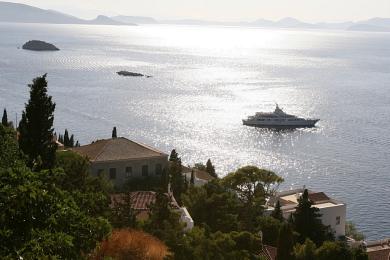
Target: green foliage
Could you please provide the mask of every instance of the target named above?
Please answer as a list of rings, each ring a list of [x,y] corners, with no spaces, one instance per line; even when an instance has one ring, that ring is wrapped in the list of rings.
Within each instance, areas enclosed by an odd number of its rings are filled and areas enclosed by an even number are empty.
[[[144,226],[145,231],[157,237],[166,243],[166,245],[170,248],[175,252],[180,251],[182,247],[182,241],[184,233],[183,229],[183,225],[180,221],[179,213],[173,211],[170,207],[170,198],[163,193],[158,192],[156,195],[156,200],[154,204],[150,205],[150,209],[149,218],[146,222]]]
[[[263,234],[263,242],[264,244],[276,247],[277,245],[279,235],[279,231],[282,224],[283,223],[273,217],[261,216],[263,217],[258,217],[256,222],[257,224],[257,229],[261,231]]]
[[[242,229],[251,231],[254,230],[256,218],[262,214],[263,206],[265,202],[265,198],[274,193],[275,186],[283,182],[283,178],[280,177],[273,172],[255,167],[256,166],[246,166],[241,168],[240,168],[235,172],[230,173],[222,179],[223,185],[236,192],[243,205],[240,211],[240,217],[242,225]]]
[[[294,255],[296,260],[315,260],[316,254],[316,246],[313,241],[309,240],[311,239],[306,239],[304,244],[296,244],[294,247]]]
[[[4,126],[0,123],[0,168],[7,168],[12,167],[21,162],[20,158],[21,159],[17,142],[15,130],[9,127]]]
[[[277,248],[277,260],[292,260],[294,259],[293,252],[294,243],[293,232],[291,227],[289,223],[284,223],[281,227],[279,233],[278,243]]]
[[[132,199],[130,191],[125,193],[121,194],[119,198],[114,199],[112,208],[111,213],[110,221],[113,227],[116,228],[135,228],[137,225],[136,216],[136,212],[132,209],[131,204],[132,206]]]
[[[217,178],[218,178],[218,176],[215,171],[215,168],[211,162],[211,161],[209,158],[206,163],[206,173],[207,171],[210,175],[211,176]]]
[[[307,237],[312,240],[317,246],[321,245],[324,241],[329,240],[334,240],[334,238],[330,232],[328,227],[323,225],[320,219],[321,215],[318,208],[314,207],[312,202],[309,200],[307,188],[302,195],[298,200],[298,205],[295,212],[293,214],[293,226],[295,231],[299,233],[298,242],[303,244]]]
[[[183,204],[186,206],[196,225],[206,225],[211,232],[221,231],[224,232],[228,232],[238,230],[238,216],[241,206],[240,202],[237,197],[236,194],[225,188],[219,181],[215,180],[200,187],[190,187],[189,189],[182,197]]]
[[[2,119],[2,125],[6,127],[8,126],[8,118],[6,109],[4,109]]]
[[[71,259],[80,259],[82,253],[90,252],[95,247],[97,242],[104,238],[110,230],[110,225],[107,220],[101,217],[94,217],[90,215],[87,208],[82,208],[76,201],[70,192],[62,189],[57,181],[62,179],[65,174],[62,170],[57,169],[49,171],[32,172],[29,168],[18,166],[8,170],[0,169],[0,195],[2,199],[0,206],[0,255],[12,258],[38,259],[52,257]]]
[[[194,170],[192,170],[191,173],[190,181],[190,185],[193,186],[195,185],[195,177]]]
[[[341,242],[337,242],[325,241],[322,246],[317,249],[316,252],[316,260],[330,260],[328,259],[337,260],[351,260],[352,258],[352,254],[351,252],[345,243]]]
[[[236,232],[224,233],[220,232],[210,233],[202,228],[195,227],[183,238],[181,251],[175,251],[175,259],[182,260],[195,260],[199,259],[212,260],[221,260],[228,259],[226,260],[244,259],[242,260],[251,259],[259,259],[261,258],[257,255],[261,246],[260,238],[248,232]]]
[[[361,241],[365,239],[365,238],[364,234],[358,231],[354,223],[349,221],[346,224],[346,236],[349,237],[350,237],[358,241]]]
[[[178,203],[181,205],[181,198],[182,194],[186,191],[185,178],[182,173],[182,170],[181,159],[178,155],[178,153],[174,150],[172,150],[171,154],[169,159],[170,161],[167,171],[168,171],[168,175],[170,179],[171,188],[174,196]]]
[[[202,163],[195,163],[194,168],[202,171],[206,171],[206,166]]]
[[[281,208],[280,202],[279,199],[276,203],[275,207],[272,213],[271,212],[271,217],[272,217],[282,222],[284,221],[283,214]]]
[[[41,77],[38,77],[33,80],[33,84],[29,84],[30,92],[30,98],[25,107],[25,111],[23,111],[22,118],[19,125],[19,147],[28,158],[27,164],[30,168],[34,166],[37,169],[49,169],[53,167],[55,160],[56,143],[53,140],[53,126],[55,105],[52,101],[52,97],[47,95],[47,87],[46,74]]]

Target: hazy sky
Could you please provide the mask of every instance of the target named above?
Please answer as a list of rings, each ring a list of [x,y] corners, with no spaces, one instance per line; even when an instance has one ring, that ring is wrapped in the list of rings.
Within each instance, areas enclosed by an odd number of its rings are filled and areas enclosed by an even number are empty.
[[[127,15],[134,15],[149,16],[162,19],[167,18],[187,18],[226,21],[251,20],[262,18],[275,20],[285,17],[294,17],[308,22],[331,21],[361,20],[373,17],[390,17],[390,0],[8,0],[8,1],[24,3],[47,9],[53,9],[64,12],[84,18],[92,18],[99,14],[112,15],[120,14]]]

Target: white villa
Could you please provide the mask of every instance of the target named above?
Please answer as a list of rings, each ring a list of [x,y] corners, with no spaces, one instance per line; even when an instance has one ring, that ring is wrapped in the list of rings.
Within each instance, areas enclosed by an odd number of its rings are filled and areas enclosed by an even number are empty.
[[[309,199],[313,202],[313,206],[319,209],[320,211],[322,223],[327,226],[330,226],[336,238],[341,236],[345,236],[346,208],[346,204],[344,203],[328,197],[325,193],[308,190]],[[277,201],[279,200],[283,214],[284,219],[288,219],[290,215],[295,211],[298,204],[298,199],[304,193],[304,188],[298,189],[280,192],[279,192],[267,202],[267,208],[266,210],[269,214],[273,211]]]

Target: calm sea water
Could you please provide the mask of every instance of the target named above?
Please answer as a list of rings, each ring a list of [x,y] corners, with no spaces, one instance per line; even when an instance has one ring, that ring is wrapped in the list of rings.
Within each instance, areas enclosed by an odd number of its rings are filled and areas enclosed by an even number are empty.
[[[211,158],[221,176],[248,163],[271,169],[286,178],[283,189],[305,186],[326,193],[348,203],[348,216],[371,240],[390,236],[390,34],[323,31],[268,30],[248,28],[188,27],[182,26],[149,26],[127,27],[103,26],[11,24],[2,23],[0,27],[0,107],[7,107],[10,119],[19,116],[28,97],[27,84],[36,76],[48,73],[49,91],[56,103],[55,126],[60,133],[67,127],[84,145],[98,138],[110,138],[112,126],[117,126],[120,135],[153,145],[166,152],[176,147],[185,162],[191,164]],[[316,128],[292,131],[270,131],[242,126],[241,119],[258,111],[273,111],[275,101],[289,113],[322,119]],[[46,40],[57,45],[62,51],[44,53],[30,52],[17,48],[30,39]],[[127,78],[116,75],[118,70],[127,70],[152,75],[152,78]]]

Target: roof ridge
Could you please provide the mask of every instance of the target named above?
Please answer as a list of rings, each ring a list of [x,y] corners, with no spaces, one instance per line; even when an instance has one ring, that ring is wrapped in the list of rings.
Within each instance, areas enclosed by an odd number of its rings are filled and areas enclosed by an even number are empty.
[[[153,151],[158,153],[161,154],[165,154],[165,153],[154,148],[150,146],[140,142],[128,139],[124,137],[119,137],[122,138],[138,145],[144,148],[146,148]]]

